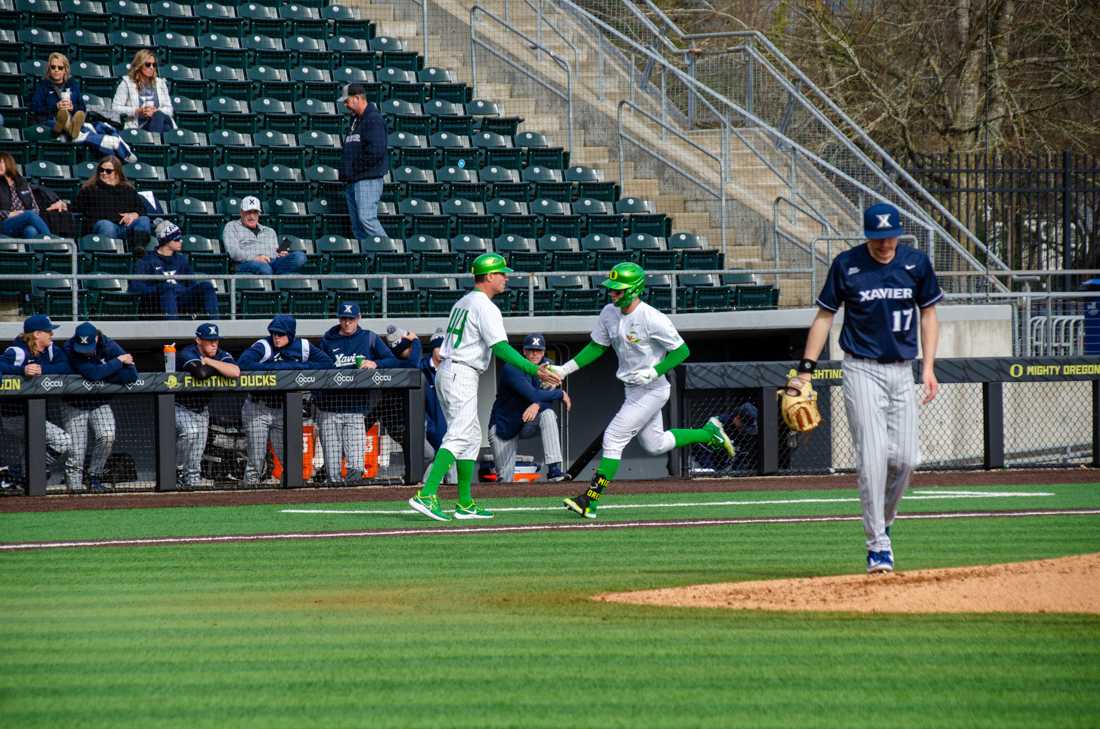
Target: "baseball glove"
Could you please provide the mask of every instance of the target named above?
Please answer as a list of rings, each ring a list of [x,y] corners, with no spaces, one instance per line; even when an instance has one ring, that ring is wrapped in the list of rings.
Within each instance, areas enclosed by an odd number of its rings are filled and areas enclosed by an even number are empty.
[[[799,379],[795,370],[791,370],[788,376],[790,379],[787,386],[778,390],[777,395],[780,399],[780,409],[785,423],[792,430],[798,432],[808,432],[816,428],[821,423],[821,417],[817,403],[817,395],[810,382]]]

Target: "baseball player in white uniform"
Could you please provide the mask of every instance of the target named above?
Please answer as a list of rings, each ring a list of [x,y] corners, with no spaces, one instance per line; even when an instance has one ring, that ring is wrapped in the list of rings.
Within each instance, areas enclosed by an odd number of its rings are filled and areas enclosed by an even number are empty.
[[[671,387],[664,374],[685,360],[691,353],[669,318],[640,299],[645,287],[645,271],[635,263],[625,262],[614,266],[602,285],[610,290],[611,303],[604,307],[591,334],[591,340],[577,356],[559,367],[551,365],[551,370],[563,378],[598,359],[609,347],[615,350],[619,364],[616,377],[625,384],[625,401],[604,432],[601,457],[589,489],[576,497],[563,500],[566,508],[586,518],[596,518],[598,502],[604,489],[615,478],[625,446],[637,435],[644,450],[652,454],[666,453],[674,448],[697,443],[723,449],[732,458],[734,449],[718,418],[712,416],[701,429],[664,429],[662,410],[670,395]]]
[[[175,416],[178,439],[177,450],[177,481],[182,488],[195,488],[200,480],[202,456],[207,443],[210,419],[209,395],[181,395],[176,398]],[[220,376],[233,379],[240,377],[240,370],[231,353],[219,347],[221,336],[217,324],[207,322],[197,327],[194,344],[184,348],[180,355],[182,362],[181,370],[196,380],[205,380],[212,376]]]
[[[493,297],[506,290],[507,274],[512,272],[499,253],[485,253],[476,258],[471,267],[475,280],[474,289],[458,301],[451,310],[441,354],[442,360],[436,374],[436,391],[445,416],[447,430],[423,486],[409,501],[411,508],[438,522],[452,519],[439,506],[437,489],[452,463],[456,465],[458,485],[458,500],[454,512],[454,519],[492,519],[492,512],[476,504],[471,495],[471,485],[481,441],[481,431],[477,408],[478,381],[494,355],[530,375],[539,375],[545,382],[559,384],[559,378],[551,373],[546,365],[540,367],[529,361],[508,344],[502,314],[492,302]]]

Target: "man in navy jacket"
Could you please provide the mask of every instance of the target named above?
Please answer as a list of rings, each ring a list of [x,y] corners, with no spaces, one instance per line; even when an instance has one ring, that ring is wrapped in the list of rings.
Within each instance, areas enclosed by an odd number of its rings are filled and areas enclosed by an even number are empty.
[[[131,280],[129,286],[130,291],[141,295],[160,309],[168,319],[178,319],[180,307],[196,308],[200,307],[206,316],[213,318],[218,317],[218,305],[216,292],[210,281],[178,280],[175,276],[192,274],[187,257],[181,253],[182,239],[180,228],[170,221],[159,220],[155,222],[156,249],[141,258],[134,269],[135,275],[157,276],[157,280]]]
[[[377,210],[383,189],[383,178],[389,170],[386,128],[384,118],[376,106],[367,100],[365,88],[359,84],[346,85],[338,101],[353,114],[351,126],[343,142],[343,155],[338,178],[347,184],[345,193],[354,238],[363,239],[375,236],[387,237],[387,233],[378,221]]]
[[[237,359],[241,371],[263,371],[326,369],[333,367],[333,359],[304,338],[296,338],[296,320],[290,315],[276,315],[268,326],[269,336],[258,340]],[[283,416],[280,395],[266,395],[250,392],[241,411],[248,440],[248,461],[244,477],[245,485],[258,485],[265,471],[266,448],[269,437],[276,459],[283,460]]]
[[[89,491],[100,492],[107,490],[103,482],[104,468],[111,453],[116,435],[116,421],[108,399],[101,397],[73,397],[64,399],[61,406],[64,428],[71,440],[70,464],[74,471],[73,476],[66,479],[70,489],[75,491],[81,488],[81,473],[87,448],[89,425],[94,435],[88,466]],[[132,355],[125,352],[119,344],[102,333],[91,322],[84,322],[77,327],[73,337],[66,341],[64,350],[73,370],[88,381],[116,384],[127,384],[137,381],[138,375]]]
[[[569,396],[560,388],[547,389],[542,386],[538,377],[527,375],[512,365],[506,364],[502,367],[497,396],[490,417],[489,441],[494,455],[494,465],[499,482],[511,482],[514,476],[516,448],[519,439],[532,437],[540,432],[547,466],[547,481],[560,481],[564,479],[558,420],[552,404],[562,400],[568,410],[571,406]],[[523,343],[523,355],[536,365],[545,362],[546,343],[543,334],[528,334]]]
[[[22,334],[16,337],[0,356],[0,375],[14,375],[30,378],[47,375],[65,375],[73,374],[66,355],[61,346],[53,342],[53,333],[58,327],[44,314],[29,316],[24,322]],[[54,423],[47,421],[46,426],[47,454],[45,459],[49,468],[59,461],[65,472],[67,486],[71,489],[70,479],[75,475],[79,484],[79,469],[70,469],[69,464],[71,441],[67,433]],[[15,403],[5,404],[0,416],[0,426],[5,436],[5,445],[17,444],[21,450],[23,443],[23,434],[20,420],[21,410]],[[8,407],[19,412],[8,412]]]

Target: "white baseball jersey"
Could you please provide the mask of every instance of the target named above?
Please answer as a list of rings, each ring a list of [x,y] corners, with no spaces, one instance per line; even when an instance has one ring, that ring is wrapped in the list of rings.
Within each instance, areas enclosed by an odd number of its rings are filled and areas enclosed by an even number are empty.
[[[668,316],[643,301],[631,313],[625,316],[620,309],[612,304],[607,304],[600,313],[597,323],[590,335],[592,340],[598,344],[612,347],[617,354],[619,365],[616,375],[621,381],[629,373],[648,367],[653,367],[664,358],[667,353],[679,348],[684,342]]]
[[[465,365],[482,374],[491,363],[491,347],[502,341],[506,341],[507,337],[501,312],[488,296],[475,288],[459,300],[452,308],[441,353],[442,358]]]

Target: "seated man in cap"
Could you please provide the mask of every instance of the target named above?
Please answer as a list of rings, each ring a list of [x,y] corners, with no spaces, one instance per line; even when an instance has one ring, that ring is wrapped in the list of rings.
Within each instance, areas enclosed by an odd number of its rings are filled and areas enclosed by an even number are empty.
[[[179,486],[189,488],[197,487],[200,476],[202,456],[207,442],[210,419],[208,395],[181,395],[176,397],[175,415],[178,438],[177,451],[177,481]],[[214,375],[234,379],[240,377],[240,369],[232,355],[219,346],[221,336],[217,324],[205,323],[197,327],[194,343],[184,348],[180,354],[182,363],[181,370],[196,380],[205,380]]]
[[[296,320],[290,315],[276,315],[267,327],[269,336],[258,340],[240,356],[238,363],[241,371],[263,371],[325,369],[333,367],[332,358],[305,338],[296,338]],[[283,456],[283,420],[280,395],[267,395],[251,391],[244,402],[242,414],[248,439],[248,459],[244,479],[246,485],[257,485],[264,474],[267,442],[269,438],[276,458],[281,460]]]
[[[328,390],[319,392],[315,399],[318,410],[318,423],[328,482],[354,482],[362,478],[367,446],[365,416],[371,411],[370,392]],[[367,369],[400,367],[401,363],[384,341],[373,332],[360,327],[360,308],[355,302],[342,302],[338,308],[338,324],[327,331],[321,340],[320,349],[333,358],[335,368],[354,368]],[[342,461],[347,473],[342,475]]]
[[[150,280],[130,280],[129,290],[140,295],[165,315],[167,319],[178,319],[181,309],[202,311],[208,317],[218,317],[217,293],[210,281],[199,281],[191,279],[179,280],[175,277],[193,274],[186,256],[180,252],[182,245],[182,235],[179,227],[170,221],[158,219],[155,223],[154,232],[157,247],[139,260],[134,269],[134,274],[158,277]]]
[[[16,337],[0,356],[0,375],[17,375],[30,378],[46,375],[64,375],[73,373],[63,348],[53,343],[53,331],[60,327],[52,323],[48,316],[39,314],[28,317],[23,323],[23,333]],[[66,483],[72,491],[71,479],[75,476],[77,487],[80,481],[79,468],[71,469],[69,463],[71,440],[67,433],[54,423],[47,421],[46,426],[47,451],[45,455],[48,468],[59,460],[65,470]],[[22,413],[22,406],[14,402],[2,404],[0,411],[0,427],[6,436],[4,441],[22,443],[23,431],[19,417]]]
[[[222,240],[227,254],[236,264],[236,272],[242,274],[265,275],[279,275],[296,273],[306,264],[306,255],[301,251],[281,250],[275,230],[260,223],[261,205],[257,197],[247,196],[241,200],[240,220],[228,222],[223,229]]]
[[[77,472],[66,481],[72,490],[80,490],[80,471],[83,467],[90,425],[94,439],[88,467],[89,491],[100,492],[107,490],[103,480],[104,468],[113,448],[116,432],[115,418],[108,399],[103,397],[71,397],[63,399],[61,409],[64,428],[71,440],[70,464]],[[100,332],[94,324],[85,321],[76,328],[74,336],[66,341],[64,350],[74,371],[90,381],[117,384],[128,384],[137,380],[138,374],[132,355],[125,352],[120,345]]]
[[[753,403],[746,401],[734,408],[732,412],[718,416],[734,447],[735,451],[731,461],[726,451],[719,451],[697,444],[692,446],[692,455],[698,467],[718,471],[730,470],[739,471],[756,469],[757,461],[756,444],[758,432],[758,411]]]
[[[383,190],[383,179],[389,170],[389,161],[385,120],[377,107],[366,98],[366,89],[360,84],[353,83],[345,86],[338,100],[352,115],[350,127],[343,141],[342,159],[339,171],[339,179],[346,184],[345,194],[353,235],[360,240],[375,236],[388,237],[376,215]]]
[[[503,364],[497,395],[492,408],[488,438],[493,451],[494,465],[499,482],[511,482],[514,477],[516,449],[519,439],[534,437],[537,433],[541,434],[548,481],[563,481],[561,442],[557,416],[552,404],[561,400],[568,410],[571,406],[569,396],[559,387],[549,388],[543,385],[539,377],[525,374],[511,364]],[[530,334],[524,339],[523,354],[532,363],[540,365],[547,361],[545,357],[546,342],[543,334]]]

